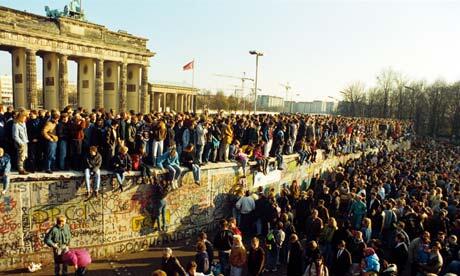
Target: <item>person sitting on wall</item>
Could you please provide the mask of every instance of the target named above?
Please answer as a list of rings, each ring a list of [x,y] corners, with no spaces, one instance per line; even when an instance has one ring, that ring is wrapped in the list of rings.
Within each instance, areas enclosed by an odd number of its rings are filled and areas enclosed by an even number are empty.
[[[165,153],[158,158],[157,157],[157,162],[156,166],[160,169],[167,168],[169,172],[169,179],[171,179],[173,189],[177,189],[178,187],[177,181],[179,178],[181,174],[182,170],[179,165],[179,158],[175,148],[171,147],[168,152]]]
[[[100,187],[101,177],[100,168],[102,164],[102,157],[98,152],[96,146],[90,146],[89,153],[85,159],[85,167],[84,172],[85,176],[85,180],[87,191],[87,196],[90,197],[93,192],[93,190],[97,198]],[[91,187],[91,177],[95,178],[94,179],[93,187]]]
[[[9,175],[11,168],[11,160],[9,155],[5,153],[4,154],[4,149],[0,147],[0,180],[2,181],[3,185],[3,189],[1,193],[3,195],[5,195],[8,190],[10,181]]]
[[[70,231],[70,227],[66,223],[66,219],[64,215],[59,215],[56,219],[56,223],[46,234],[44,239],[44,243],[53,249],[53,253],[55,266],[54,265],[55,275],[57,276],[61,275],[61,264],[62,266],[62,275],[67,275],[67,265],[62,262],[62,249],[67,246],[69,246],[72,236]]]
[[[128,153],[128,149],[126,146],[122,146],[119,150],[119,154],[114,157],[113,162],[114,171],[116,179],[118,182],[120,191],[123,191],[123,184],[125,180],[125,172],[130,171],[131,169],[131,159]]]
[[[200,184],[200,178],[201,170],[199,165],[195,163],[196,158],[194,158],[195,156],[195,148],[193,144],[190,144],[186,146],[181,155],[181,164],[186,167],[193,172],[193,176],[194,178],[195,184]]]
[[[148,156],[145,150],[145,148],[141,147],[139,150],[139,169],[141,173],[142,180],[144,184],[152,184],[152,168],[149,164],[148,166]]]
[[[301,137],[303,138],[295,144],[294,150],[299,154],[299,159],[297,165],[301,166],[302,165],[306,162],[309,163],[308,158],[309,160],[310,154],[311,156],[310,148],[306,142],[305,139],[305,137]]]
[[[269,159],[266,157],[265,157],[263,152],[264,142],[261,141],[255,148],[253,152],[253,157],[256,162],[257,162],[258,170],[266,175],[268,172]]]

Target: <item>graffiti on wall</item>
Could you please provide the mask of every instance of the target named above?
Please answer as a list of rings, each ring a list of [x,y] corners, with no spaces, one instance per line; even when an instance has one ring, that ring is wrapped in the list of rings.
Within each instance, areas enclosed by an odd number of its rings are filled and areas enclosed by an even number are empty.
[[[139,184],[139,176],[130,176],[131,185],[122,192],[112,191],[110,177],[103,177],[101,195],[97,198],[86,199],[83,178],[61,179],[38,181],[12,182],[10,195],[0,198],[0,269],[14,268],[22,264],[35,253],[40,259],[51,258],[49,249],[42,243],[47,230],[52,227],[58,215],[64,215],[72,231],[73,238],[70,246],[81,247],[89,247],[94,256],[103,256],[112,252],[125,252],[143,249],[154,244],[156,235],[149,235],[155,232],[149,207],[153,193],[151,184]],[[180,188],[169,193],[166,198],[166,220],[170,231],[178,233],[178,237],[185,235],[179,233],[191,233],[214,224],[218,220],[231,214],[231,193],[239,187],[239,173],[236,167],[224,167],[211,170],[203,170],[201,185],[195,185],[191,172],[187,172],[180,181]],[[283,171],[278,185],[289,182],[294,179],[303,180],[321,171],[337,165],[345,156],[341,160],[330,159],[310,165],[295,168],[289,163],[288,170]],[[254,179],[252,175],[247,175],[247,188],[254,189]]]

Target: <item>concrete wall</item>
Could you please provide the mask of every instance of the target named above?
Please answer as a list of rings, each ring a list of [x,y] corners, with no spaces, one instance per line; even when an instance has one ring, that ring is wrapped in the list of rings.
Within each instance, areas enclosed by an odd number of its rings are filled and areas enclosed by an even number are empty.
[[[140,250],[162,243],[166,240],[180,239],[194,235],[203,229],[211,231],[220,219],[229,215],[231,208],[228,201],[229,192],[237,186],[241,168],[233,164],[211,164],[202,170],[202,184],[199,186],[193,183],[191,172],[186,172],[181,181],[183,186],[167,195],[167,221],[169,225],[168,233],[153,232],[151,220],[146,209],[151,195],[151,185],[137,184],[140,179],[137,172],[130,174],[129,179],[131,183],[122,193],[112,191],[110,174],[102,177],[103,191],[101,196],[87,200],[85,196],[85,187],[80,173],[68,173],[48,175],[38,174],[25,178],[15,175],[11,177],[13,181],[9,195],[0,198],[0,270],[5,270],[23,267],[30,261],[46,263],[52,262],[51,250],[43,242],[44,235],[53,224],[57,215],[65,215],[72,230],[73,238],[70,246],[88,248],[94,259]],[[247,175],[247,187],[254,189],[254,178],[257,185],[261,183],[266,184],[266,188],[275,187],[277,191],[282,185],[290,183],[293,179],[304,180],[306,185],[314,174],[325,171],[351,158],[358,158],[360,153],[346,156],[330,158],[312,165],[300,167],[296,165],[295,156],[286,156],[287,168],[283,172],[275,171],[266,176],[260,175]]]

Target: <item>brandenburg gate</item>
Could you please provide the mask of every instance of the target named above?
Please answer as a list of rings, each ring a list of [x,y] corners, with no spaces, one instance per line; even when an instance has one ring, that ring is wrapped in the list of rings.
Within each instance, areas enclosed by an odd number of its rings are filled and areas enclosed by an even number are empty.
[[[123,31],[113,32],[103,26],[85,21],[63,16],[56,18],[46,17],[15,10],[0,6],[0,50],[9,51],[12,57],[13,92],[14,106],[29,109],[38,108],[37,85],[37,77],[43,77],[43,107],[48,110],[55,109],[61,109],[68,105],[68,60],[77,61],[78,66],[77,89],[78,105],[89,111],[101,108],[123,111],[132,110],[143,112],[150,111],[150,101],[148,78],[149,59],[156,54],[147,48],[147,39],[131,35]],[[37,68],[36,59],[37,55],[41,57],[43,62],[43,76],[37,76]]]

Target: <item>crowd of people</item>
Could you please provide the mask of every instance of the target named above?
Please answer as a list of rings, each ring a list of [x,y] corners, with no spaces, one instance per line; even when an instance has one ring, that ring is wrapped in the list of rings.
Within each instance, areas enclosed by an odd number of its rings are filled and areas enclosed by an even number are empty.
[[[153,275],[275,275],[301,276],[402,275],[412,276],[439,275],[460,275],[459,237],[460,233],[460,147],[427,139],[412,140],[411,150],[390,151],[384,146],[376,153],[371,153],[346,163],[321,176],[315,176],[307,190],[296,180],[276,194],[274,189],[265,190],[261,188],[254,192],[247,191],[234,200],[234,217],[220,222],[220,228],[211,243],[203,232],[198,238],[196,258],[184,269],[170,249],[165,252],[161,269],[154,272]]]
[[[115,189],[122,190],[126,184],[125,173],[132,170],[140,170],[146,183],[152,182],[152,168],[166,169],[168,173],[168,180],[172,188],[178,188],[179,180],[185,170],[192,171],[196,184],[200,183],[200,167],[210,162],[238,162],[242,167],[244,175],[249,161],[257,161],[257,169],[267,174],[271,158],[276,160],[275,165],[277,169],[284,169],[283,155],[298,153],[298,163],[315,162],[317,150],[322,149],[328,155],[346,154],[374,146],[380,141],[406,133],[411,127],[410,123],[391,120],[366,119],[296,114],[275,114],[242,115],[230,114],[226,117],[221,113],[211,115],[206,112],[200,115],[189,113],[161,113],[157,112],[146,114],[136,113],[132,111],[117,114],[113,111],[73,109],[70,105],[61,111],[53,110],[15,110],[9,105],[4,113],[0,105],[0,175],[3,180],[2,195],[8,191],[10,170],[15,169],[21,175],[42,171],[51,174],[55,171],[75,170],[84,172],[88,196],[97,196],[100,188],[101,168],[112,171],[114,176],[112,183]]]

